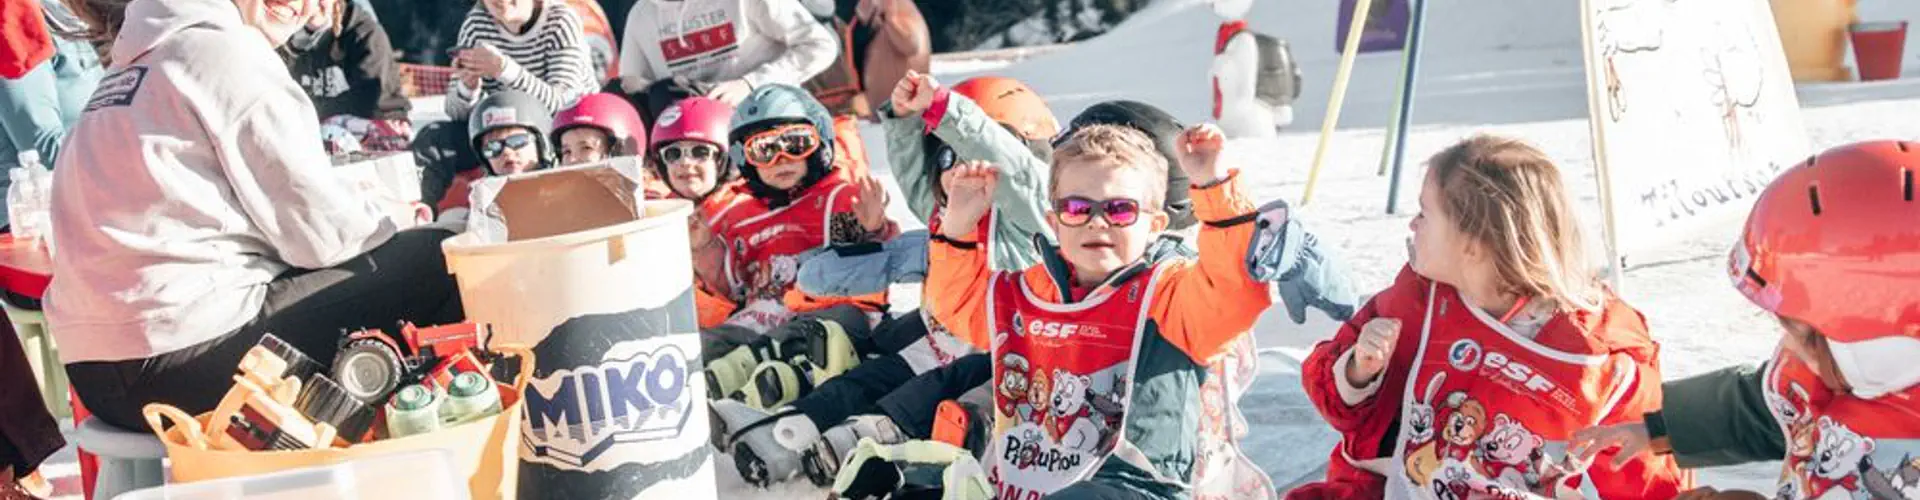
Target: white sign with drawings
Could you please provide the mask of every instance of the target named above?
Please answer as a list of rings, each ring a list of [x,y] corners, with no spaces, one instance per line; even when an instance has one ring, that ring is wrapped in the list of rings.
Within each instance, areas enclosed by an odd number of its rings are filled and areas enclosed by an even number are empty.
[[[1705,225],[1745,216],[1754,196],[1782,171],[1811,153],[1779,36],[1767,0],[1587,0],[1583,2],[1588,88],[1595,157],[1608,219],[1609,246],[1618,253],[1636,252],[1675,242]]]

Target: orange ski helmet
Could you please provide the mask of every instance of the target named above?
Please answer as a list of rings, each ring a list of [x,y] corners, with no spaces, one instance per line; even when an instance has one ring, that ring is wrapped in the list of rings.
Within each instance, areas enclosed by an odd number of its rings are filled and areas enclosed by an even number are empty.
[[[1031,141],[1047,141],[1057,134],[1061,127],[1044,100],[1028,86],[1011,78],[992,76],[981,76],[962,81],[950,89],[976,102],[992,120],[1008,127],[1023,139]]]
[[[1736,287],[1748,298],[1769,311],[1807,324],[1834,342],[1847,343],[1893,336],[1920,337],[1920,201],[1916,201],[1916,169],[1920,169],[1920,145],[1894,141],[1868,141],[1837,147],[1814,156],[1784,172],[1760,193],[1730,258],[1729,271]]]

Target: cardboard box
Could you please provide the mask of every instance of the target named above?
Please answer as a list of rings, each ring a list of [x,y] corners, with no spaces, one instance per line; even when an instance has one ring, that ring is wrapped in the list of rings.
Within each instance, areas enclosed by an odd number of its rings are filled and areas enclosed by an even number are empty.
[[[409,153],[387,153],[375,155],[356,152],[333,156],[334,171],[346,183],[366,195],[382,208],[383,212],[401,229],[411,228],[422,223],[418,219],[417,204],[422,200],[421,185],[421,171]]]
[[[604,227],[637,220],[643,217],[647,176],[639,157],[627,156],[584,165],[513,175],[481,178],[472,185],[467,231],[476,235],[483,243],[498,243],[538,238]]]

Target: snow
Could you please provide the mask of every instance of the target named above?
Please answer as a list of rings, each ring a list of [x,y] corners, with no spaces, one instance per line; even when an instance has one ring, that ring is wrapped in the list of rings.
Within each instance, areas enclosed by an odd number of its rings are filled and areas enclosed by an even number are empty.
[[[1524,0],[1431,0],[1415,125],[1409,136],[1400,214],[1385,214],[1389,179],[1375,175],[1393,106],[1402,56],[1399,52],[1363,55],[1357,60],[1338,131],[1332,136],[1315,199],[1302,211],[1327,246],[1348,264],[1361,290],[1381,289],[1405,262],[1404,241],[1421,174],[1419,160],[1456,140],[1480,132],[1514,135],[1530,140],[1559,161],[1587,221],[1599,221],[1588,128],[1576,2]],[[934,70],[947,83],[989,72],[1018,78],[1037,88],[1063,120],[1100,101],[1125,98],[1154,103],[1189,121],[1205,119],[1210,105],[1206,78],[1217,18],[1201,0],[1160,0],[1102,36],[1008,65],[1002,60],[946,58]],[[1629,262],[1624,293],[1647,316],[1662,347],[1662,367],[1669,380],[1767,358],[1778,335],[1774,323],[1732,290],[1724,273],[1725,253],[1735,238],[1737,221],[1732,220]],[[1318,478],[1335,437],[1300,391],[1298,364],[1314,341],[1332,335],[1336,324],[1316,313],[1307,325],[1294,325],[1276,308],[1257,326],[1264,374],[1241,404],[1254,429],[1244,447],[1281,486]],[[1333,45],[1337,2],[1268,2],[1258,2],[1249,19],[1255,30],[1289,39],[1305,74],[1305,92],[1296,106],[1295,126],[1275,139],[1233,141],[1228,152],[1258,198],[1300,200],[1338,55]],[[1869,138],[1912,137],[1920,110],[1920,79],[1876,83],[1803,85],[1798,89],[1809,139],[1816,149]],[[742,484],[729,457],[719,456],[716,463],[724,498],[818,498],[824,493],[799,479],[762,491]],[[1770,491],[1777,463],[1704,470],[1701,484]],[[1920,2],[1860,2],[1861,20],[1920,19]],[[877,126],[862,129],[876,173],[887,174],[884,136]],[[416,100],[417,119],[439,116],[439,100]],[[896,304],[917,304],[917,288],[899,287]],[[919,226],[901,201],[889,212],[896,220]],[[1908,62],[1920,53],[1920,37],[1908,37]],[[1588,224],[1590,238],[1599,238],[1598,224]]]
[[[1314,199],[1303,211],[1322,238],[1349,266],[1362,290],[1381,289],[1405,262],[1404,240],[1421,178],[1421,160],[1461,137],[1483,132],[1524,137],[1557,159],[1582,211],[1590,238],[1599,239],[1597,185],[1593,175],[1576,3],[1515,0],[1433,0],[1427,25],[1414,126],[1408,138],[1400,215],[1385,214],[1388,179],[1375,175],[1397,91],[1401,52],[1361,55],[1356,63],[1338,131],[1333,136]],[[986,73],[1015,77],[1035,87],[1063,120],[1096,102],[1123,97],[1153,103],[1188,121],[1206,118],[1210,104],[1206,81],[1217,17],[1200,0],[1160,0],[1103,36],[1003,67],[964,59],[934,68],[940,79],[949,83]],[[1646,315],[1663,350],[1661,367],[1670,380],[1764,359],[1771,355],[1779,327],[1730,288],[1724,269],[1726,253],[1737,233],[1738,220],[1730,220],[1654,252],[1638,255],[1628,264],[1624,293]],[[1262,349],[1262,378],[1241,404],[1254,429],[1244,446],[1279,485],[1320,478],[1334,437],[1300,390],[1298,365],[1314,341],[1332,335],[1336,323],[1316,313],[1307,325],[1293,325],[1277,308],[1255,330]],[[1257,198],[1300,200],[1338,55],[1333,45],[1336,2],[1259,2],[1248,18],[1255,30],[1290,39],[1306,77],[1294,127],[1276,139],[1233,141],[1227,156],[1241,166]],[[1911,137],[1920,103],[1920,79],[1889,82],[1803,85],[1798,89],[1809,139],[1816,150],[1863,139]],[[1777,462],[1702,470],[1702,485],[1772,491]],[[1861,2],[1861,20],[1920,18],[1920,5],[1902,2]],[[785,498],[817,492],[790,484],[776,491],[759,492],[723,481],[723,490],[749,498]],[[877,126],[864,131],[871,152],[884,149]],[[872,171],[886,173],[883,155],[875,154]],[[1920,43],[1911,38],[1907,57],[1920,53]],[[911,221],[903,205],[892,214]]]

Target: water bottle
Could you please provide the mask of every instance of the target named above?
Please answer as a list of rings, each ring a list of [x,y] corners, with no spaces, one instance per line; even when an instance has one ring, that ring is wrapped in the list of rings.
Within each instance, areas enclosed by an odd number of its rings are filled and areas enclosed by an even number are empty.
[[[415,384],[402,389],[394,395],[386,410],[386,420],[389,438],[398,438],[437,431],[440,427],[440,414],[441,398],[432,390],[423,385]]]
[[[46,247],[50,241],[51,225],[50,221],[52,178],[51,172],[40,162],[39,155],[34,151],[22,152],[19,157],[21,168],[27,172],[30,188],[26,197],[28,212],[26,222],[39,245]]]
[[[19,153],[17,166],[9,170],[8,175],[10,182],[7,193],[7,200],[9,224],[14,237],[19,240],[30,240],[38,238],[37,223],[33,208],[35,204],[32,198],[37,190],[33,169],[38,169],[38,153],[30,150]]]
[[[498,414],[501,410],[501,403],[496,385],[483,374],[476,372],[464,372],[454,377],[449,385],[447,398],[440,407],[440,417],[443,424],[456,425]]]

